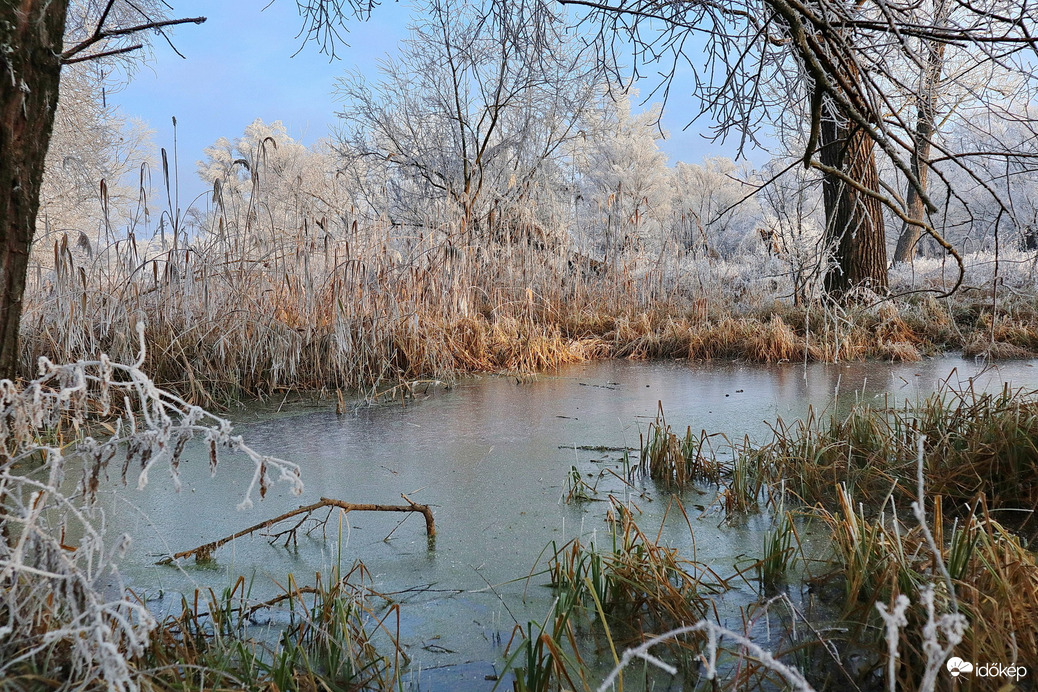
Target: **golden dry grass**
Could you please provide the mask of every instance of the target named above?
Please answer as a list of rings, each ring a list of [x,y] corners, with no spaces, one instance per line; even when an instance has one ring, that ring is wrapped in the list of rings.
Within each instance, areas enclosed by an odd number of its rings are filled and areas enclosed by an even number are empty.
[[[1033,670],[1038,663],[1038,566],[1034,552],[1027,549],[1017,537],[985,512],[973,513],[953,526],[943,515],[941,496],[932,497],[933,520],[942,560],[948,566],[959,610],[969,622],[962,643],[955,649],[958,656],[977,661],[1014,661]],[[898,669],[899,688],[914,689],[918,684],[925,656],[922,650],[922,626],[927,617],[918,595],[923,586],[940,580],[933,554],[918,527],[898,525],[897,516],[868,518],[846,491],[840,491],[836,511],[818,510],[833,536],[837,570],[827,578],[839,580],[843,586],[842,618],[852,625],[849,636],[863,646],[873,637],[877,667],[886,644],[878,641],[883,628],[876,610],[876,603],[890,604],[903,593],[914,603],[908,614],[910,626],[899,632],[901,659]],[[940,612],[953,609],[946,589],[938,589],[937,598]]]
[[[417,379],[449,380],[463,373],[479,371],[531,372],[593,357],[731,359],[760,362],[878,358],[908,362],[949,347],[992,357],[1020,357],[1038,352],[1038,311],[1024,298],[987,303],[969,296],[948,302],[926,297],[871,307],[817,302],[796,307],[760,287],[733,289],[728,279],[694,280],[680,269],[680,256],[648,265],[641,259],[586,268],[582,257],[564,248],[485,240],[462,243],[448,231],[399,242],[393,229],[375,225],[336,239],[303,229],[260,242],[230,237],[205,238],[190,245],[148,251],[132,235],[88,256],[71,252],[65,243],[55,243],[54,267],[32,272],[22,327],[24,372],[30,373],[39,354],[62,362],[104,352],[118,359],[135,359],[134,324],[141,319],[148,325],[148,369],[159,382],[198,400],[268,394],[287,389],[375,389]]]

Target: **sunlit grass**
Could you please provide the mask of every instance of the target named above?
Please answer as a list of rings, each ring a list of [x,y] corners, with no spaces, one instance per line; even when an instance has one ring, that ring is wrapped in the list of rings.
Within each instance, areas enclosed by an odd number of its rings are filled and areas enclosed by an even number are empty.
[[[773,427],[773,441],[746,454],[772,484],[786,478],[787,487],[807,503],[835,499],[840,485],[869,505],[880,503],[889,492],[902,504],[914,497],[916,439],[925,435],[928,489],[961,506],[983,493],[992,507],[1031,511],[1038,508],[1038,485],[1020,480],[1038,477],[1038,394],[1013,390],[1007,385],[998,393],[977,392],[971,385],[959,390],[947,387],[919,402],[879,408],[863,404],[855,406],[847,416],[822,418],[811,411],[805,419],[788,424],[780,420]]]
[[[126,338],[140,319],[148,325],[149,360],[144,366],[160,382],[203,402],[210,395],[220,400],[292,390],[351,389],[374,392],[405,382],[426,379],[446,381],[467,372],[532,372],[580,360],[611,357],[644,358],[736,359],[753,362],[830,361],[869,358],[910,361],[947,348],[996,357],[1018,357],[1038,350],[1038,311],[1028,308],[1027,296],[984,302],[967,295],[941,301],[921,295],[891,302],[838,305],[822,299],[793,306],[784,279],[765,268],[769,259],[752,254],[727,260],[694,259],[679,246],[661,248],[654,258],[634,252],[603,265],[560,243],[544,245],[491,233],[485,237],[464,236],[444,225],[439,232],[408,232],[373,222],[338,238],[309,225],[290,231],[272,228],[260,235],[224,226],[173,246],[128,235],[85,255],[63,239],[55,241],[53,258],[30,273],[22,330],[26,373],[40,354],[64,361],[105,352],[116,359],[132,359],[136,345]]]

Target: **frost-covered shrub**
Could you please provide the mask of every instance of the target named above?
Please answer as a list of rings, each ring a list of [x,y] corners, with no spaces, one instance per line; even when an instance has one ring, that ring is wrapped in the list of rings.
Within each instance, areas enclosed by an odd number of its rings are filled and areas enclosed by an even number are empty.
[[[1012,249],[1000,251],[997,255],[991,251],[974,252],[962,255],[965,272],[963,283],[968,286],[990,286],[997,276],[1001,284],[1019,288],[1033,287],[1038,276],[1038,255],[1033,251]],[[952,286],[958,275],[958,266],[951,256],[939,257],[915,257],[911,263],[902,263],[892,266],[890,274],[890,284],[895,291],[923,287]]]
[[[130,660],[143,652],[157,623],[143,605],[125,595],[116,567],[131,542],[126,534],[109,541],[102,515],[93,505],[101,481],[114,471],[125,481],[134,474],[138,488],[147,484],[150,470],[164,465],[178,488],[180,456],[189,440],[197,437],[209,444],[211,472],[216,473],[220,448],[242,453],[252,463],[252,479],[238,507],[249,507],[256,491],[263,497],[275,478],[288,483],[296,495],[303,489],[297,465],[256,453],[234,434],[229,422],[156,387],[140,368],[144,360],[143,325],[137,325],[142,348],[137,363],[127,365],[111,362],[108,358],[57,365],[41,357],[37,378],[23,384],[0,380],[0,585],[0,678],[16,679],[25,670],[68,681],[71,686],[99,684],[113,690],[134,690],[139,687]],[[62,483],[67,473],[82,473],[75,491]]]
[[[827,253],[822,230],[810,217],[797,220],[786,217],[777,217],[769,213],[765,213],[758,228],[758,233],[765,246],[766,252],[791,279],[796,297],[799,301],[816,294],[827,263]]]

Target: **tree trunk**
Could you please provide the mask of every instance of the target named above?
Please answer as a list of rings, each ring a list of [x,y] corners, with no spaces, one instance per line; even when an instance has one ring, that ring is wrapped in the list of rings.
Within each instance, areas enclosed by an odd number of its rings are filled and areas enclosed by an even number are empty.
[[[892,264],[897,264],[907,262],[911,263],[918,243],[922,235],[922,227],[917,225],[905,222],[903,226],[896,248]],[[927,141],[917,143],[916,149],[913,153],[911,164],[912,171],[922,187],[926,189],[928,174],[928,167],[919,163],[929,157],[930,145]],[[915,187],[909,185],[906,203],[906,215],[911,219],[921,221],[925,218],[925,207],[924,200]]]
[[[918,110],[911,169],[923,190],[926,190],[929,169],[928,164],[931,148],[931,141],[936,125],[937,96],[944,63],[945,43],[925,42],[925,49],[927,56],[926,65],[921,76],[917,101]],[[922,235],[922,228],[917,225],[905,223],[901,231],[893,260],[894,264],[912,261],[916,247]],[[920,221],[924,220],[925,210],[924,200],[916,188],[910,185],[908,190],[906,214],[909,218]],[[941,26],[947,18],[946,3],[940,3],[935,25]]]
[[[0,4],[0,94],[0,378],[15,378],[19,359],[18,335],[30,248],[35,230],[45,159],[51,135],[58,93],[67,5],[67,0],[21,0]]]
[[[857,287],[865,287],[882,294],[887,288],[887,265],[884,222],[881,202],[834,175],[826,173],[823,179],[823,193],[826,221],[825,241],[832,250],[835,264],[825,275],[825,290],[832,295],[840,296]],[[833,104],[829,102],[824,105],[820,126],[820,144],[819,157],[822,164],[837,170],[865,190],[879,191],[879,181],[874,152],[874,143],[867,133],[835,112]]]

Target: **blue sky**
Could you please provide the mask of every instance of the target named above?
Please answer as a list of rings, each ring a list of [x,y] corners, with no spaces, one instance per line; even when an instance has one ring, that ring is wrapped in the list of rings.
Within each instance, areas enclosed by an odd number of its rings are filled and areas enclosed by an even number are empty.
[[[209,187],[197,179],[195,162],[202,157],[202,150],[221,136],[234,139],[255,119],[283,121],[290,135],[308,144],[329,134],[338,106],[333,96],[335,79],[354,67],[374,78],[379,59],[396,51],[397,43],[407,36],[407,25],[413,10],[408,2],[386,2],[375,10],[369,22],[350,22],[347,46],[339,46],[338,59],[331,61],[313,45],[302,46],[298,34],[301,23],[294,0],[276,0],[264,9],[265,0],[176,0],[171,3],[176,17],[207,16],[206,24],[178,27],[172,35],[176,47],[187,59],[181,59],[157,36],[152,58],[125,87],[108,98],[128,116],[141,118],[154,130],[155,145],[173,151],[172,117],[176,117],[181,207]],[[681,97],[682,84],[676,83],[662,123],[671,135],[663,146],[672,163],[679,160],[698,162],[707,154],[734,155],[734,144],[722,145],[704,140],[699,122],[684,132],[691,104]]]

